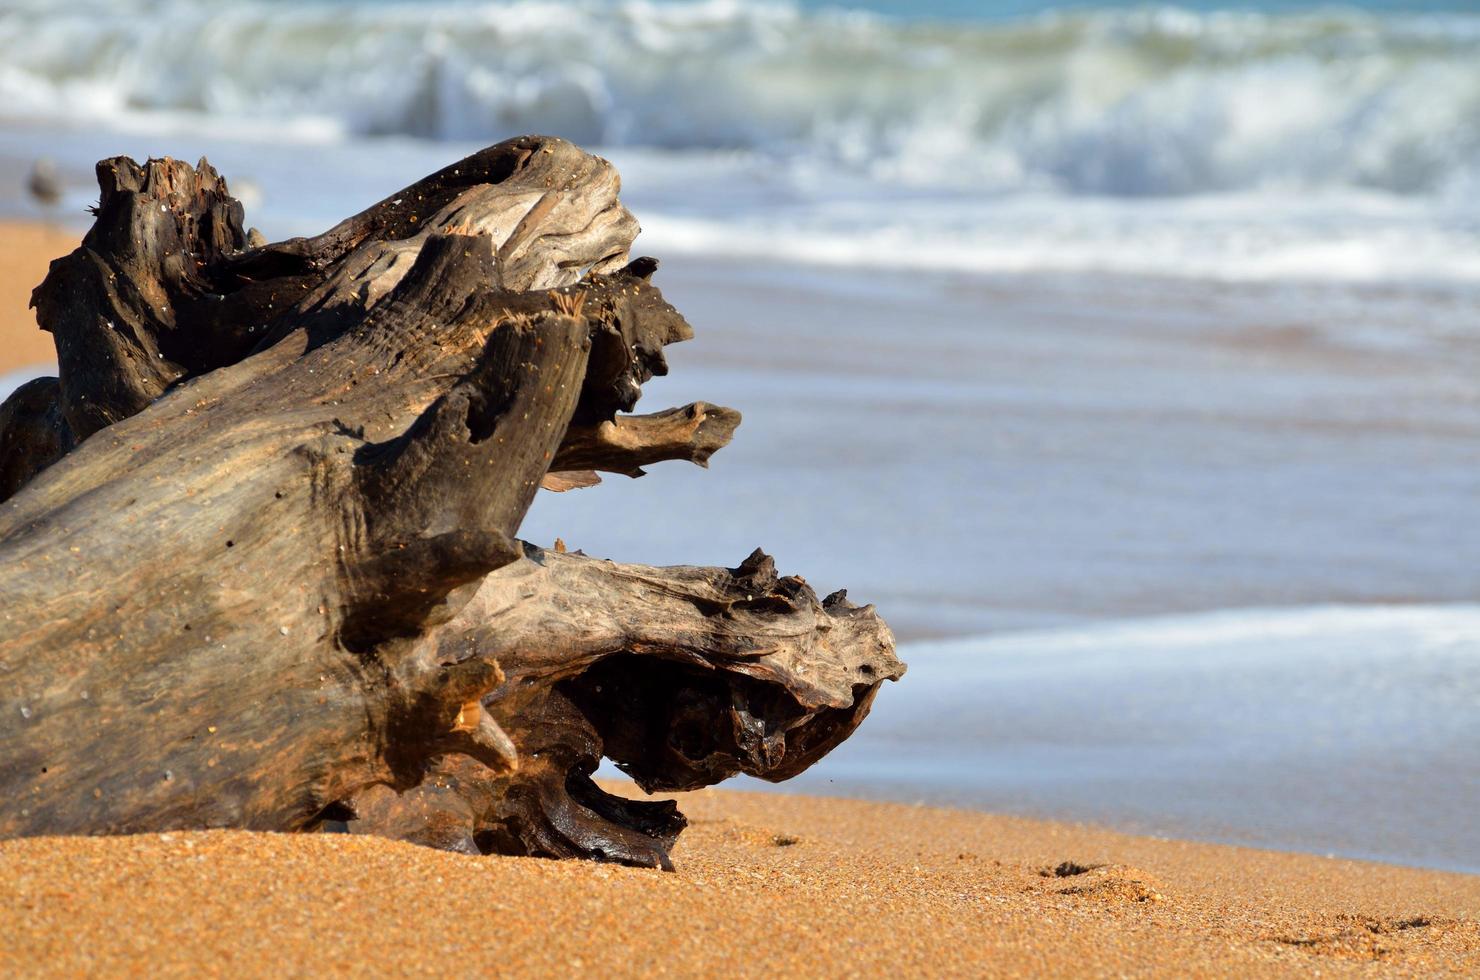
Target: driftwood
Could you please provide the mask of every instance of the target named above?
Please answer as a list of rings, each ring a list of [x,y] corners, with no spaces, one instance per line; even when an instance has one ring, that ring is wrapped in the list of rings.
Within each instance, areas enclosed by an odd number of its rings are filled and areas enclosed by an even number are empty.
[[[314,238],[250,245],[240,206],[207,163],[102,161],[96,222],[78,250],[56,261],[32,301],[58,346],[59,376],[22,386],[0,410],[0,836],[226,826],[299,832],[342,820],[347,828],[470,851],[594,857],[662,867],[684,821],[672,803],[616,799],[589,779],[604,756],[652,792],[706,786],[739,772],[782,780],[809,766],[859,725],[881,683],[903,673],[884,622],[838,594],[820,602],[802,579],[781,577],[759,551],[733,569],[636,567],[543,550],[514,537],[537,488],[589,486],[598,471],[632,475],[663,459],[705,463],[734,433],[739,413],[707,404],[628,416],[649,377],[666,372],[662,348],[693,333],[651,283],[656,262],[627,255],[638,225],[618,200],[618,177],[609,164],[557,139],[530,137],[499,144],[440,171]]]

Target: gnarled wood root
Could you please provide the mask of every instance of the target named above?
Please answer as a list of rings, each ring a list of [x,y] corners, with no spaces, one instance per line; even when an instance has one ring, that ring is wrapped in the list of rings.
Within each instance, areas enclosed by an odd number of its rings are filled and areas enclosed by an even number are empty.
[[[652,792],[705,786],[737,773],[784,780],[825,754],[861,722],[881,682],[902,674],[888,630],[873,612],[779,576],[759,552],[735,569],[644,568],[543,551],[514,538],[539,485],[586,485],[598,470],[631,475],[662,459],[703,463],[733,435],[739,413],[703,403],[632,417],[644,381],[667,370],[662,348],[693,333],[651,282],[656,262],[627,255],[637,224],[619,201],[613,168],[563,141],[527,136],[476,153],[314,238],[251,247],[224,181],[203,162],[104,160],[97,222],[76,252],[55,262],[33,301],[58,347],[60,377],[24,385],[0,410],[0,837],[226,826],[294,831],[349,818],[352,828],[471,851],[594,857],[663,867],[683,821],[672,804],[618,800],[589,779],[604,756]]]
[[[648,792],[692,790],[742,773],[777,782],[801,772],[843,740],[864,718],[881,683],[903,675],[890,632],[871,607],[855,607],[840,592],[821,601],[799,577],[778,578],[771,559],[758,551],[735,569],[636,567],[525,546],[525,558],[488,575],[464,609],[428,640],[446,653],[470,650],[503,664],[505,680],[482,700],[486,711],[512,732],[521,758],[519,769],[495,777],[474,773],[459,759],[444,760],[423,785],[399,796],[388,788],[365,795],[353,807],[361,816],[350,828],[463,849],[561,856],[580,855],[637,864],[668,866],[667,852],[682,822],[674,810],[609,796],[590,781],[602,757],[609,758]]]

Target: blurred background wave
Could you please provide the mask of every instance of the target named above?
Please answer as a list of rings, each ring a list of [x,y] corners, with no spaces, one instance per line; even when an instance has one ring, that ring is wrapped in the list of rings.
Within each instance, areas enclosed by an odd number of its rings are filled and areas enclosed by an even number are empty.
[[[931,266],[965,271],[1094,270],[1228,278],[1480,283],[1480,13],[1473,4],[1398,3],[1320,8],[1280,1],[1219,10],[1212,5],[1059,7],[1024,0],[883,2],[847,9],[807,3],[409,0],[405,2],[165,0],[10,0],[0,5],[0,119],[330,145],[385,137],[481,144],[529,131],[551,132],[634,160],[628,178],[649,167],[682,192],[656,205],[666,248],[783,255],[813,262]]]

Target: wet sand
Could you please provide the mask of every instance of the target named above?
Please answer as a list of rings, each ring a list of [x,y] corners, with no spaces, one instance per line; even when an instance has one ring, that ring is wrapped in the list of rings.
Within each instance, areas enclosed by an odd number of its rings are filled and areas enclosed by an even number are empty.
[[[671,875],[596,864],[503,858],[475,859],[371,839],[334,835],[291,836],[222,832],[0,842],[0,975],[63,973],[261,974],[286,972],[461,974],[582,971],[834,975],[894,970],[948,974],[1120,974],[1153,971],[1183,975],[1462,973],[1480,970],[1480,877],[1117,834],[1091,828],[949,810],[709,790],[683,798],[691,824],[674,854],[679,870]],[[0,373],[52,361],[49,338],[36,330],[24,303],[50,258],[68,249],[71,238],[28,226],[0,225]]]
[[[210,832],[103,838],[18,840],[0,844],[0,972],[222,974],[377,972],[455,975],[645,974],[836,975],[898,971],[944,975],[1217,975],[1238,976],[1474,973],[1480,964],[1480,877],[1127,836],[1082,827],[905,806],[706,790],[681,801],[692,822],[676,850],[677,873],[525,858],[472,858],[367,838]]]

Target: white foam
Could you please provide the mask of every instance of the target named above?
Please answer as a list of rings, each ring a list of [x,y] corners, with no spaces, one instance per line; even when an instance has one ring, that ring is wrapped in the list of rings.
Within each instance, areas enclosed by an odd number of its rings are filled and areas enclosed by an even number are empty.
[[[66,6],[35,0],[0,9],[0,103],[9,117],[107,121],[180,117],[248,125],[485,141],[525,131],[555,132],[587,145],[759,151],[832,173],[839,168],[896,185],[997,192],[1038,190],[1130,196],[1255,189],[1271,186],[1378,188],[1398,193],[1443,193],[1461,202],[1478,181],[1480,16],[1379,16],[1336,11],[1284,16],[1195,13],[1165,8],[1056,14],[1006,23],[940,26],[902,23],[842,12],[805,13],[787,4],[711,0],[690,4],[553,0],[521,2],[335,3],[79,0]]]
[[[183,157],[206,151],[231,174],[281,173],[256,224],[275,234],[313,232],[470,148],[521,132],[551,132],[600,149],[622,168],[625,198],[643,217],[651,250],[841,265],[997,274],[1085,272],[1258,282],[1480,285],[1480,15],[1382,15],[1335,10],[1291,15],[1196,13],[1169,8],[1063,13],[1016,21],[940,26],[729,0],[684,4],[575,0],[383,2],[375,4],[110,0],[29,0],[0,6],[0,128],[69,126],[116,134],[108,148],[74,162],[80,171],[125,145]],[[20,149],[19,160],[62,153],[52,139]],[[335,175],[334,188],[301,178],[308,168]]]
[[[698,216],[646,211],[644,247],[668,253],[775,259],[841,267],[875,267],[975,274],[1094,273],[1238,282],[1382,283],[1419,285],[1480,284],[1480,229],[1452,219],[1440,205],[1367,193],[1342,193],[1319,196],[1253,192],[1155,201],[1038,195],[940,201],[897,201],[876,193],[850,209],[827,205],[799,206],[787,201],[771,210],[755,207],[743,213]]]
[[[1480,605],[1320,606],[1219,611],[1195,615],[1108,622],[1066,629],[959,638],[911,645],[911,652],[938,664],[946,658],[960,658],[953,665],[971,670],[978,679],[990,673],[994,660],[1016,662],[1031,656],[1034,670],[1054,668],[1048,658],[1093,655],[1085,664],[1107,671],[1133,671],[1164,662],[1169,655],[1183,669],[1220,669],[1232,658],[1239,664],[1269,661],[1294,669],[1308,669],[1314,657],[1326,658],[1335,652],[1348,667],[1360,656],[1379,661],[1396,659],[1411,667],[1419,654],[1436,649],[1469,657],[1480,663]],[[1301,647],[1292,661],[1289,645]]]

